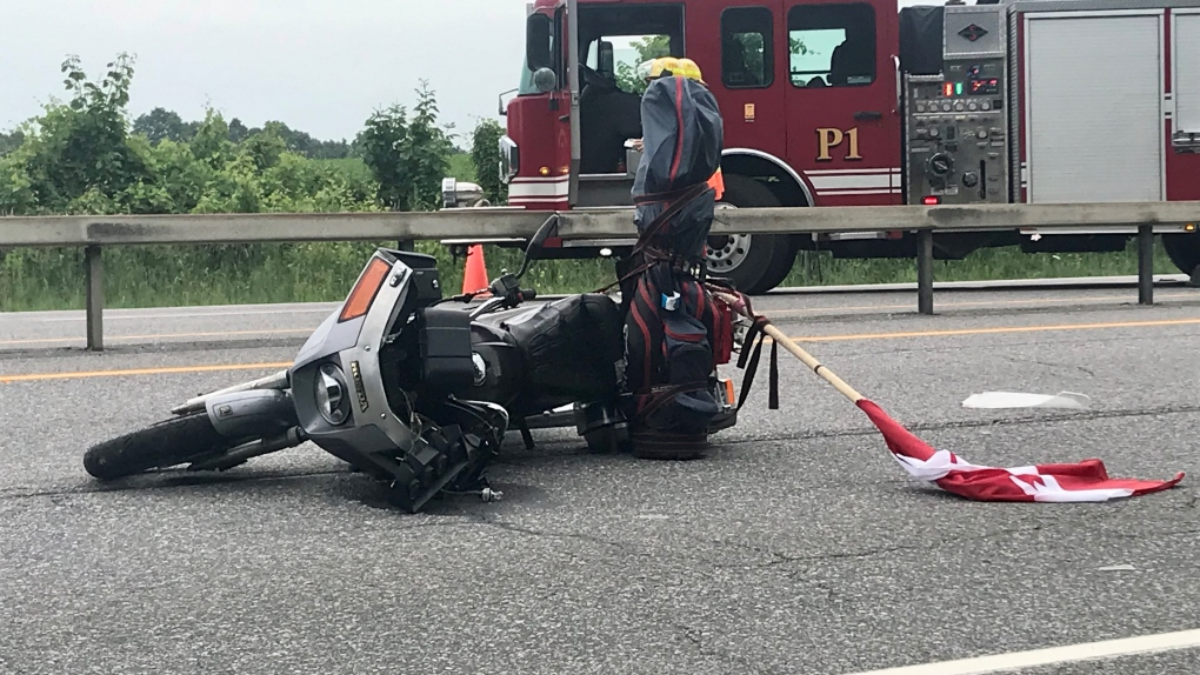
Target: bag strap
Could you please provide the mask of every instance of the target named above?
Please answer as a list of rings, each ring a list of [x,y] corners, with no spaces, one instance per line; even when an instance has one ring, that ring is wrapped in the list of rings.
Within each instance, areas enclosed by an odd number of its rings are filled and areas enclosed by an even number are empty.
[[[740,354],[737,367],[746,371],[738,406],[739,411],[744,406],[752,386],[761,355],[763,344],[768,337],[765,331],[768,320],[754,312],[752,302],[749,297],[737,290],[710,281],[704,284],[711,292],[736,296],[739,304],[744,305],[747,314],[755,318],[743,341],[743,348]],[[778,376],[778,343],[773,340],[772,344],[769,380],[769,410],[779,410]]]
[[[640,235],[630,255],[631,259],[640,257],[644,261],[633,270],[609,284],[592,292],[605,293],[627,280],[643,273],[662,260],[676,257],[651,245],[652,241],[673,217],[677,215],[685,206],[711,189],[707,184],[699,183],[682,190],[639,197],[634,202],[638,204],[653,203],[663,201],[669,202],[669,206],[652,221]]]
[[[651,203],[661,201],[667,201],[669,205],[648,225],[639,238],[633,252],[638,253],[649,245],[650,241],[664,228],[669,220],[673,218],[691,202],[712,189],[705,183],[697,183],[686,189],[662,194],[662,199],[650,199],[650,197],[657,197],[661,195],[648,195],[635,199],[636,204]]]
[[[764,330],[767,320],[763,317],[757,317],[748,332],[743,344],[748,346],[753,342],[753,349],[743,349],[736,367],[746,371],[737,407],[739,412],[744,405],[750,393],[761,355],[763,344],[768,337]],[[770,370],[769,377],[769,410],[779,410],[778,375],[778,342],[772,341]]]
[[[631,421],[635,423],[642,421],[647,418],[678,394],[707,390],[708,382],[696,382],[654,387],[647,391],[632,392],[638,397],[637,409]]]

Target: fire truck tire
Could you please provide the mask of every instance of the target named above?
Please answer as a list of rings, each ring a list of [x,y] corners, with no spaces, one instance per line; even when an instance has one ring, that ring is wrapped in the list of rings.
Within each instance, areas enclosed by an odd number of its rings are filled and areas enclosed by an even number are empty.
[[[1200,236],[1193,234],[1163,234],[1162,239],[1164,249],[1172,263],[1184,274],[1193,275],[1200,266]]]
[[[763,294],[779,285],[791,271],[795,257],[795,250],[788,235],[754,235],[717,235],[709,238],[708,267],[712,275],[730,279],[741,292],[751,295]],[[781,207],[780,201],[767,187],[752,179],[738,175],[725,175],[725,193],[717,208],[764,208]]]

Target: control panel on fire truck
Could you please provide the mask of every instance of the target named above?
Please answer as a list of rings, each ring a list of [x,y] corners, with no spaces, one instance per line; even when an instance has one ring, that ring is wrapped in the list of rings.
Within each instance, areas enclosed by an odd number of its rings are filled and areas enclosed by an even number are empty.
[[[905,75],[906,184],[909,204],[1003,203],[1009,201],[1009,134],[1007,120],[1008,82],[1005,23],[1002,5],[945,6],[943,67],[940,75]]]

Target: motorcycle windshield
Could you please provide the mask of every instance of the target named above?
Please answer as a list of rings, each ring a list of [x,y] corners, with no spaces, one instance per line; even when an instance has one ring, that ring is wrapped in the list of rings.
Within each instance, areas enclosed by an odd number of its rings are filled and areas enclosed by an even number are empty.
[[[632,194],[638,204],[635,219],[639,232],[643,231],[671,204],[672,194],[709,181],[719,167],[723,145],[723,123],[716,100],[706,87],[695,80],[674,76],[653,81],[644,94],[641,105],[644,149],[636,176]],[[715,193],[710,190],[683,208],[664,230],[668,244],[679,253],[695,257],[702,256],[705,239],[711,226]]]

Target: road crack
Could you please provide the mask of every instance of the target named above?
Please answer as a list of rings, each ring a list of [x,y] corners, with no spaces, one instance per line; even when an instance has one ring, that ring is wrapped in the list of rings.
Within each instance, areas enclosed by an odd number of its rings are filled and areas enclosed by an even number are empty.
[[[626,542],[620,541],[583,533],[542,530],[522,526],[480,514],[468,514],[468,518],[470,522],[508,532],[539,538],[547,538],[580,541],[616,549],[622,554],[630,557],[647,558],[653,558],[652,554],[641,550]]]
[[[1097,374],[1092,370],[1083,366],[1072,364],[1065,364],[1042,361],[1035,359],[1013,357],[1011,356],[1001,356],[1000,358],[1006,361],[1020,365],[1032,364],[1059,370],[1078,370],[1094,378]]]
[[[781,566],[805,562],[862,559],[887,554],[911,551],[930,552],[947,546],[987,540],[993,538],[1029,533],[1044,530],[1045,526],[1041,524],[1031,526],[997,530],[974,536],[948,538],[927,544],[905,544],[877,547],[856,551],[839,551],[808,555],[793,555],[765,548],[741,543],[710,539],[708,543],[755,552],[773,558],[756,566],[759,569],[769,569]]]
[[[694,647],[700,655],[718,658],[741,667],[741,672],[754,673],[761,675],[776,675],[777,671],[768,667],[757,664],[745,658],[728,651],[714,648],[708,645],[703,635],[699,630],[678,622],[674,624],[675,629],[681,633],[684,639]]]
[[[706,540],[710,543],[769,556],[771,559],[754,566],[755,569],[763,570],[810,562],[860,560],[881,555],[915,551],[922,552],[931,552],[951,546],[958,546],[998,538],[1078,527],[1073,521],[1050,524],[1038,524],[1025,527],[999,529],[973,536],[952,537],[925,544],[901,544],[875,547],[859,550],[825,552],[809,555],[795,555],[743,543],[718,540]],[[1199,535],[1200,529],[1180,530],[1150,530],[1131,533],[1100,531],[1097,535],[1123,539],[1142,540]],[[797,577],[803,570],[794,570],[788,574]],[[1196,503],[1195,497],[1190,503]]]

